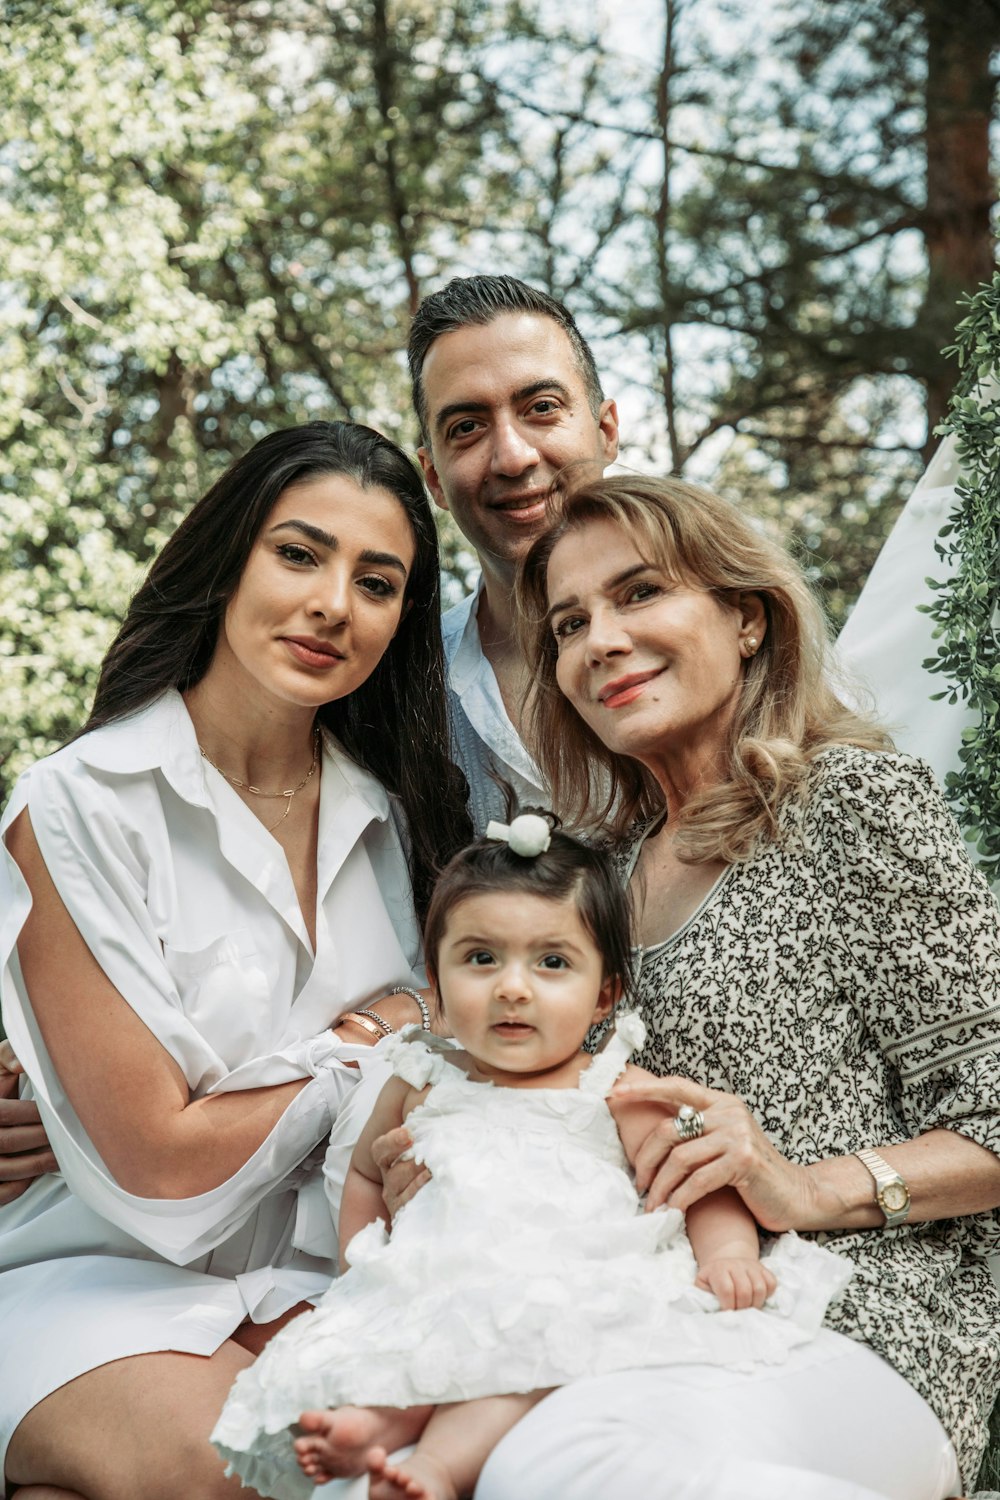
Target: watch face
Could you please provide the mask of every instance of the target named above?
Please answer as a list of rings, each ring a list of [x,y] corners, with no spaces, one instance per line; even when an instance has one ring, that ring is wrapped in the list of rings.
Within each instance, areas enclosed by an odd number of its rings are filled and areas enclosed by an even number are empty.
[[[909,1194],[904,1182],[893,1182],[884,1187],[880,1195],[882,1204],[886,1212],[895,1213],[905,1209],[909,1201]]]

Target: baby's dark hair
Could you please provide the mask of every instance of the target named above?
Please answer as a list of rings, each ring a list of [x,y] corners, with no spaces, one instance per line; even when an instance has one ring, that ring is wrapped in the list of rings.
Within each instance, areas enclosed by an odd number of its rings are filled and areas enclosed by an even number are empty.
[[[543,816],[553,826],[548,850],[536,856],[518,856],[504,841],[481,838],[456,854],[444,868],[433,890],[424,927],[424,948],[428,971],[436,974],[438,954],[450,912],[465,899],[494,892],[518,892],[556,901],[573,898],[583,923],[602,956],[605,977],[618,981],[623,993],[629,988],[632,976],[631,945],[632,912],[628,892],[617,877],[608,854],[602,848],[588,845],[560,829],[555,815],[539,809],[525,809]]]

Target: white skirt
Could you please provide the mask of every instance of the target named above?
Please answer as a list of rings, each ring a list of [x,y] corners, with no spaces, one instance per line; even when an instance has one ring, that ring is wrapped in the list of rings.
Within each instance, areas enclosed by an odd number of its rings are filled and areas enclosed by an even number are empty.
[[[122,1358],[167,1350],[208,1356],[215,1352],[248,1317],[265,1322],[300,1301],[316,1301],[329,1284],[329,1276],[288,1266],[275,1270],[269,1267],[230,1278],[208,1275],[164,1262],[103,1255],[61,1258],[4,1271],[0,1280],[0,1477],[3,1473],[7,1448],[16,1428],[31,1409],[52,1392],[90,1370]]]

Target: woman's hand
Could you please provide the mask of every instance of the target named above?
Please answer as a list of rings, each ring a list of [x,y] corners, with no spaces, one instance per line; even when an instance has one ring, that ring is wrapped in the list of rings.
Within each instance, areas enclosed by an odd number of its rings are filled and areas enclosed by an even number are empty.
[[[390,1219],[394,1219],[400,1208],[407,1202],[430,1180],[431,1174],[427,1168],[415,1162],[409,1154],[413,1141],[404,1124],[377,1138],[372,1144],[372,1157],[382,1176],[383,1197]]]
[[[4,1040],[0,1042],[0,1207],[12,1202],[24,1192],[39,1175],[58,1169],[35,1103],[18,1099],[18,1077],[23,1071],[8,1041]]]
[[[615,1120],[633,1103],[658,1103],[666,1109],[665,1117],[649,1133],[635,1155],[636,1187],[647,1195],[646,1208],[650,1211],[665,1204],[683,1211],[707,1195],[725,1186],[734,1187],[759,1225],[773,1233],[821,1225],[824,1216],[815,1205],[816,1183],[808,1168],[790,1162],[770,1142],[742,1100],[733,1095],[704,1087],[679,1076],[617,1084],[607,1099]],[[683,1141],[678,1134],[675,1117],[684,1104],[702,1112],[704,1131],[695,1139]]]

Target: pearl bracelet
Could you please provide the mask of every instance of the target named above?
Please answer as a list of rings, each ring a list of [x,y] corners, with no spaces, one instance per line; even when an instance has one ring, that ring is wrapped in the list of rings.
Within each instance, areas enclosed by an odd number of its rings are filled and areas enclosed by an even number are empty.
[[[431,1031],[431,1023],[429,1009],[423,997],[414,989],[405,985],[397,985],[388,991],[386,997],[397,994],[405,994],[412,998],[418,1007],[422,1018],[422,1030]]]

